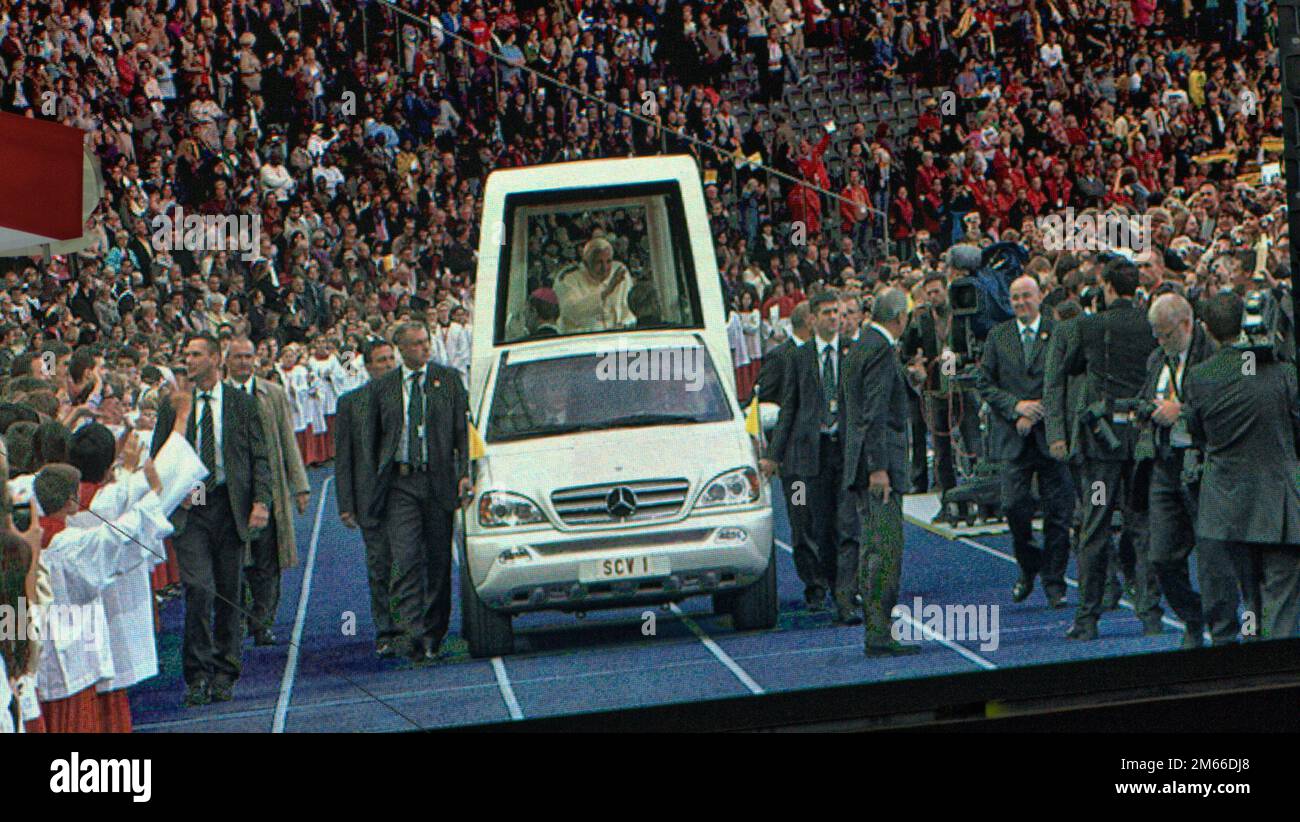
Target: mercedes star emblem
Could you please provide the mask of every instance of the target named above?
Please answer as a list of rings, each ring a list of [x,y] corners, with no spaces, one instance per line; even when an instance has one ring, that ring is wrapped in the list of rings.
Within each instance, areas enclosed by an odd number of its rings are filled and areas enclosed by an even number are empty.
[[[619,486],[612,489],[606,497],[606,504],[609,514],[615,519],[626,519],[635,513],[637,506],[636,496],[632,490],[625,486]]]

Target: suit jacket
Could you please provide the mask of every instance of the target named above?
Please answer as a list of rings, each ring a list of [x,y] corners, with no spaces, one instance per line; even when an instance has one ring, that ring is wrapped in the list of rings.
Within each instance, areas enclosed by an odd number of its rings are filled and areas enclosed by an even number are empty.
[[[887,470],[891,487],[901,493],[908,487],[906,426],[909,418],[908,387],[896,350],[877,329],[869,327],[863,329],[857,342],[850,351],[842,373],[841,385],[843,396],[842,422],[847,423],[843,480],[843,488],[861,493],[866,491],[871,473],[876,470]]]
[[[352,513],[363,528],[377,528],[382,523],[371,514],[378,469],[378,459],[370,433],[375,425],[373,392],[374,382],[368,382],[345,394],[338,400],[334,436],[336,454],[335,489],[339,513]]]
[[[293,416],[287,395],[282,387],[269,379],[254,377],[254,390],[260,409],[274,500],[272,512],[276,528],[280,569],[295,567],[298,561],[294,520],[294,499],[297,494],[310,492],[310,485],[295,436]],[[227,389],[239,391],[237,387],[227,382]]]
[[[1099,400],[1138,397],[1144,383],[1146,362],[1156,343],[1145,313],[1128,298],[1121,298],[1103,312],[1078,318],[1067,329],[1064,350],[1058,363],[1049,356],[1045,379],[1045,405],[1048,441],[1067,440],[1065,422],[1069,410],[1067,396],[1068,376],[1080,375],[1085,377],[1078,402],[1085,407]],[[1077,447],[1086,458],[1102,460],[1126,460],[1132,458],[1136,437],[1132,425],[1113,426],[1122,448],[1112,450],[1086,426],[1080,426]]]
[[[1014,427],[1018,418],[1015,407],[1020,400],[1043,399],[1048,349],[1057,327],[1050,317],[1042,314],[1030,361],[1025,361],[1018,322],[1015,318],[998,324],[990,332],[985,344],[983,360],[977,374],[977,385],[980,396],[990,405],[990,458],[999,461],[1010,461],[1020,458],[1032,436],[1041,453],[1048,454],[1046,427],[1042,421],[1035,424],[1028,436],[1021,436]]]
[[[1192,339],[1189,346],[1183,377],[1184,392],[1193,367],[1205,361],[1217,351],[1218,346],[1205,331],[1199,322],[1194,322]],[[1166,361],[1163,349],[1158,346],[1149,355],[1146,366],[1146,377],[1141,395],[1145,399],[1151,400],[1155,398],[1160,375],[1164,368]],[[1164,458],[1170,456],[1169,428],[1153,425],[1154,432],[1153,443],[1157,454]]]
[[[454,511],[459,507],[458,480],[468,475],[467,394],[458,372],[430,361],[426,367],[424,385],[429,477],[436,502],[447,511]],[[378,460],[378,479],[371,507],[372,517],[382,517],[386,508],[388,491],[396,471],[406,409],[403,403],[402,370],[400,366],[373,382],[375,413],[369,438]]]
[[[1185,412],[1192,439],[1205,450],[1206,463],[1200,486],[1196,533],[1198,537],[1230,541],[1300,545],[1300,495],[1296,482],[1297,462],[1296,445],[1300,440],[1300,407],[1295,366],[1283,362],[1256,362],[1254,373],[1244,373],[1243,350],[1225,346],[1204,362],[1192,368],[1184,382]]]
[[[242,542],[249,542],[248,519],[254,502],[262,502],[270,510],[273,505],[272,481],[259,405],[255,399],[228,385],[223,388],[221,445],[226,481],[238,535]],[[175,420],[175,411],[166,398],[159,407],[150,453],[156,456],[170,434]],[[197,419],[201,411],[197,396],[188,421],[186,437],[193,446],[197,441]],[[177,537],[183,532],[188,518],[188,510],[180,506],[171,516]]]
[[[794,349],[792,354],[788,355],[787,372],[783,378],[779,418],[773,434],[770,451],[772,459],[781,465],[783,473],[793,476],[817,476],[820,472],[820,436],[825,406],[816,338],[810,338],[806,343]],[[841,336],[838,340],[838,382],[842,387],[845,377],[845,365],[849,348],[847,340]],[[844,433],[844,410],[842,406],[839,410],[839,433]]]
[[[758,394],[760,402],[780,403],[786,377],[789,372],[789,363],[791,358],[801,347],[791,338],[784,341],[774,348],[762,359],[757,386]]]

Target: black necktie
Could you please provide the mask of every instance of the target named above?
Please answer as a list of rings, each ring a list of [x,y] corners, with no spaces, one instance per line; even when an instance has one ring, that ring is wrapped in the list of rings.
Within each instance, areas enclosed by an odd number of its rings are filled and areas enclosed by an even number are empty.
[[[837,417],[836,398],[837,385],[834,364],[835,351],[833,345],[827,345],[823,350],[822,373],[822,387],[825,413],[824,415],[826,427],[830,427],[834,425]]]
[[[201,461],[210,473],[204,484],[210,489],[216,484],[216,477],[217,467],[216,463],[215,430],[211,404],[212,395],[208,391],[200,394],[202,414],[199,427]]]
[[[1032,328],[1026,327],[1022,329],[1022,351],[1025,364],[1029,363],[1032,357],[1034,349],[1034,337]]]
[[[423,441],[421,434],[424,417],[424,406],[420,378],[421,374],[417,371],[410,376],[410,394],[408,404],[408,458],[411,464],[417,467],[422,467],[424,462]]]

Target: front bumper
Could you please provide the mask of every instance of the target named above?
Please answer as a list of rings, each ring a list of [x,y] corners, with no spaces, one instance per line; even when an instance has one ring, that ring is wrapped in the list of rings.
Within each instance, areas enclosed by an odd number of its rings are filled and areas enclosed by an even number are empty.
[[[738,590],[753,583],[763,574],[772,555],[772,509],[767,504],[694,515],[670,525],[652,524],[634,528],[564,532],[550,528],[497,534],[485,529],[467,536],[466,553],[471,578],[481,600],[490,607],[511,612],[543,610],[585,611],[633,604],[675,601],[694,595]],[[588,562],[652,557],[669,565],[667,574],[606,580],[582,580],[582,566]]]

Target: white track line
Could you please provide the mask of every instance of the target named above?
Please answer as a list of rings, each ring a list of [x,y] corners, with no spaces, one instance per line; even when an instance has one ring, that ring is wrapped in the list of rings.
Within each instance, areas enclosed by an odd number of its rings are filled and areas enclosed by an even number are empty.
[[[994,670],[998,667],[994,663],[936,632],[931,628],[905,615],[901,615],[894,618],[900,619],[910,624],[914,629],[919,630],[929,639],[939,642],[949,649],[954,651],[975,664],[988,670]]]
[[[909,617],[901,616],[899,618],[907,622],[920,631],[928,638],[937,641],[981,667],[991,670],[998,668],[995,664],[961,645],[945,638],[941,635],[936,633],[930,628]],[[787,552],[792,554],[792,546],[781,540],[775,539],[776,544]]]
[[[676,603],[672,603],[669,608],[697,637],[706,648],[754,695],[763,695],[765,691],[742,667],[699,627],[697,623],[682,611]]]
[[[501,657],[497,656],[491,659],[492,666],[496,677],[498,687],[505,702],[512,720],[522,720],[524,716],[515,694]]]
[[[299,648],[310,596],[314,567],[321,528],[323,511],[328,497],[327,493],[330,482],[335,478],[332,474],[321,484],[319,501],[310,542],[309,553],[304,573],[292,637],[290,642],[287,661],[273,718],[272,733],[283,733],[289,704],[291,700],[299,653]]]

